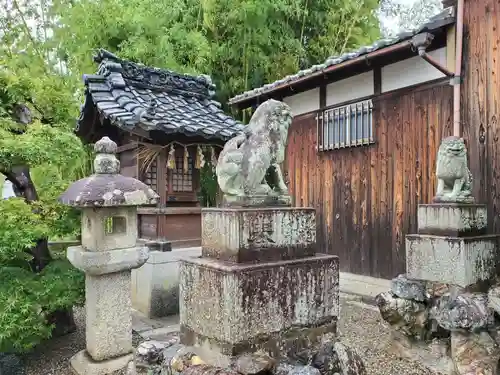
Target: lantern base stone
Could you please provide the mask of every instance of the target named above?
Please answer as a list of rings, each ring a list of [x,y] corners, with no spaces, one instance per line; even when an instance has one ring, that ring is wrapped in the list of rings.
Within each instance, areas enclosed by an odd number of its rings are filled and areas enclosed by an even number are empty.
[[[119,370],[124,369],[133,358],[133,354],[129,354],[122,356],[102,361],[94,361],[87,352],[86,350],[82,350],[73,356],[70,361],[73,372],[78,375],[104,375],[111,374]]]

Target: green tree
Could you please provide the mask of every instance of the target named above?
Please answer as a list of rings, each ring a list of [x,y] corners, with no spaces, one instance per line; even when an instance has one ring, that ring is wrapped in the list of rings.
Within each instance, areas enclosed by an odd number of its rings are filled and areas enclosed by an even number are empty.
[[[76,232],[77,213],[57,204],[56,197],[83,168],[85,149],[72,130],[78,107],[74,79],[62,73],[58,65],[51,62],[51,48],[46,42],[46,35],[40,33],[47,21],[38,3],[21,3],[14,1],[4,2],[5,10],[0,16],[1,43],[0,50],[0,172],[12,183],[16,197],[0,201],[0,300],[0,352],[23,352],[32,348],[58,328],[73,323],[69,308],[83,300],[83,276],[70,265],[61,254],[51,254],[48,248],[48,238]],[[39,192],[36,187],[37,181],[45,188]]]
[[[183,72],[208,74],[213,78],[217,88],[218,99],[224,104],[233,95],[275,80],[300,69],[323,61],[329,56],[342,53],[361,45],[370,43],[379,36],[377,14],[378,0],[192,0],[79,0],[68,5],[67,1],[57,0],[52,9],[53,16],[59,19],[54,38],[59,49],[59,54],[73,71],[91,73],[97,69],[91,59],[91,50],[103,47],[124,58],[133,59],[142,63]]]

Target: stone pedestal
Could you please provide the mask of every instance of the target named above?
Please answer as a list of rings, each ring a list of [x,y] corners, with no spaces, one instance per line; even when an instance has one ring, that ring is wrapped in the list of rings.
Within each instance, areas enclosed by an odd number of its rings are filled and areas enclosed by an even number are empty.
[[[496,273],[498,261],[497,251],[499,235],[486,235],[486,206],[478,204],[439,204],[432,204],[420,205],[418,211],[419,234],[406,235],[406,258],[407,278],[412,279],[419,279],[454,284],[464,287],[485,280],[491,279]]]
[[[487,209],[486,205],[478,204],[422,204],[418,206],[418,234],[431,234],[437,236],[464,237],[478,236],[486,234],[487,228]]]
[[[263,349],[276,356],[289,354],[316,343],[325,333],[335,333],[339,309],[338,276],[338,257],[330,255],[316,253],[315,210],[310,208],[277,207],[273,208],[252,208],[202,209],[202,258],[182,259],[180,267],[180,310],[181,342],[186,345],[199,346],[218,354],[235,355],[245,352]]]
[[[272,208],[230,208],[224,209],[208,208],[202,210],[202,256],[205,257],[234,262],[257,262],[281,260],[312,256],[316,253],[316,231],[315,210],[311,208],[292,208],[288,207]]]

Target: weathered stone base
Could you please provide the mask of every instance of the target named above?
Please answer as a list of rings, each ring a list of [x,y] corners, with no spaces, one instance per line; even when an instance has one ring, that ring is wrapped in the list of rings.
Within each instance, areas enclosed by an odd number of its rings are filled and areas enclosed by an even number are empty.
[[[181,325],[181,342],[185,345],[189,345],[195,347],[210,348],[213,352],[220,353],[224,355],[233,356],[243,353],[250,352],[254,352],[260,349],[275,357],[285,355],[288,357],[292,357],[301,351],[309,348],[319,343],[323,335],[331,333],[336,334],[337,328],[337,317],[331,317],[321,324],[309,327],[293,327],[283,332],[276,332],[268,334],[261,334],[251,340],[237,343],[223,342],[216,339],[203,336],[196,333],[188,327]]]
[[[253,208],[210,208],[202,209],[202,256],[227,261],[240,263],[253,262],[274,261],[308,257],[312,256],[317,252],[316,241],[316,231],[315,208],[268,207],[259,209]]]
[[[427,234],[456,237],[477,236],[486,234],[487,228],[487,207],[483,204],[465,204],[442,203],[438,204],[422,204],[418,206],[418,234]]]
[[[464,287],[474,284],[482,280],[488,280],[495,277],[498,263],[497,246],[500,235],[488,235],[473,237],[448,237],[429,235],[406,235],[406,266],[408,278],[434,281],[458,285]]]
[[[228,263],[206,258],[188,259],[181,260],[180,275],[180,322],[182,329],[181,344],[193,346],[203,345],[215,352],[232,355],[264,348],[274,355],[286,354],[289,344],[299,350],[300,346],[319,339],[324,333],[335,332],[339,308],[338,277],[339,279],[338,257],[320,254],[311,257],[301,259],[255,264],[244,264]]]
[[[70,361],[73,372],[78,375],[106,375],[125,368],[130,361],[133,360],[133,353],[130,354],[103,361],[95,362],[85,350],[82,350],[73,356]]]

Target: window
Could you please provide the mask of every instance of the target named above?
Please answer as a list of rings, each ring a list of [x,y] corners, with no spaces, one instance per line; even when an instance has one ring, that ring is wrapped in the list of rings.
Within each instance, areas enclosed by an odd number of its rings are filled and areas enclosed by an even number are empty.
[[[317,118],[318,130],[318,150],[323,151],[347,147],[366,145],[373,143],[373,128],[372,113],[373,107],[371,99],[349,105],[326,110]]]
[[[107,235],[125,233],[126,231],[126,217],[122,217],[118,216],[120,217],[107,217],[104,222],[105,228],[105,234]]]
[[[171,171],[172,181],[172,186],[173,192],[193,192],[193,159],[190,157],[188,157],[188,169],[186,174],[184,171],[184,156],[177,156],[176,158],[175,169]]]
[[[157,161],[155,157],[149,164],[144,174],[144,183],[149,186],[149,187],[155,191],[157,191]]]

